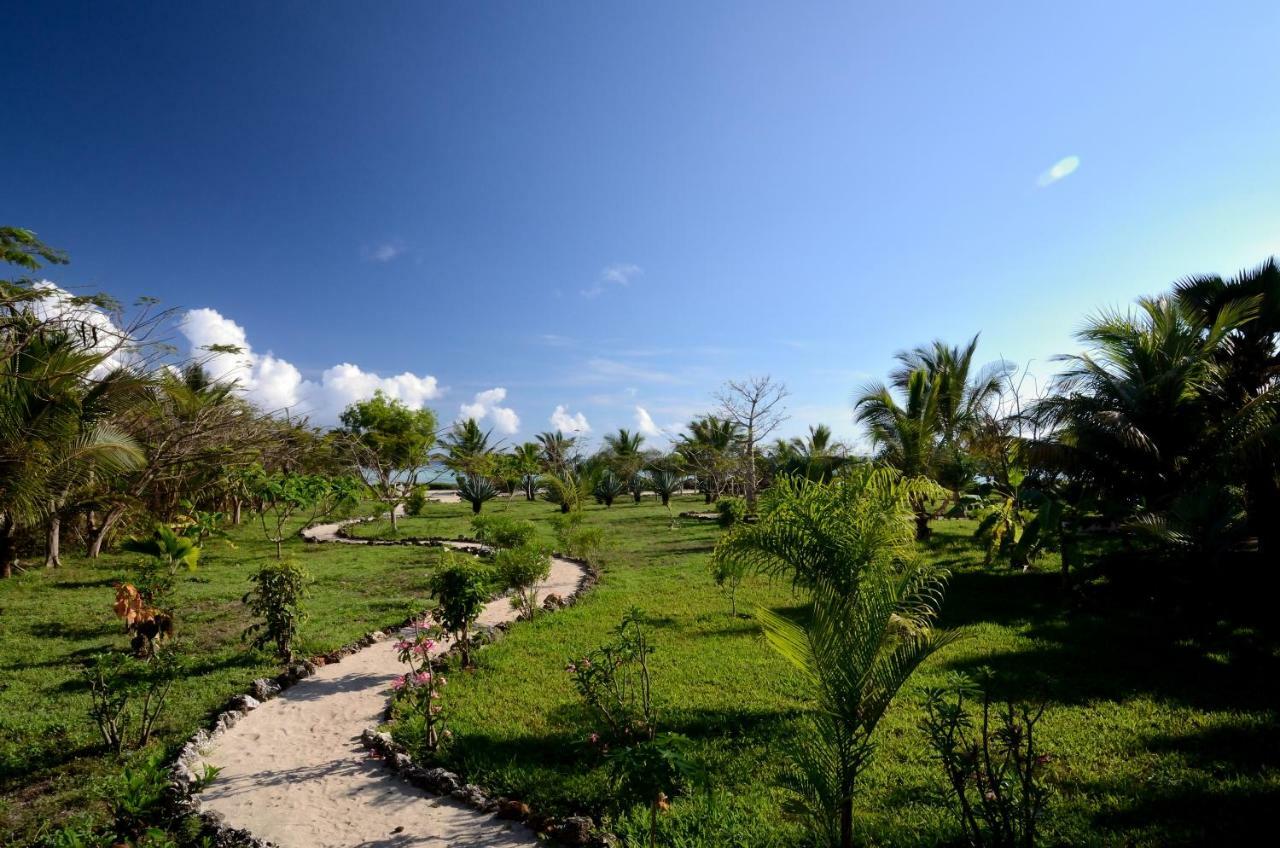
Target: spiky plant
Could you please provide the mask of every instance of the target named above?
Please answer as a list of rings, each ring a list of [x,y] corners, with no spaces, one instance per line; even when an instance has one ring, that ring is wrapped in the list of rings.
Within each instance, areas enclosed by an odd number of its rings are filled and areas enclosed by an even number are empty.
[[[471,504],[473,514],[480,514],[483,503],[498,496],[498,490],[486,476],[474,475],[458,476],[457,483],[459,495],[461,499]]]
[[[612,506],[615,499],[628,491],[628,484],[611,471],[607,471],[599,478],[592,493],[608,508]]]
[[[685,477],[673,471],[662,469],[656,469],[648,473],[648,486],[659,496],[664,507],[669,507],[671,497],[681,491]]]
[[[581,509],[591,495],[592,486],[585,476],[568,467],[565,467],[542,476],[543,497],[549,502],[559,506],[562,514]]]

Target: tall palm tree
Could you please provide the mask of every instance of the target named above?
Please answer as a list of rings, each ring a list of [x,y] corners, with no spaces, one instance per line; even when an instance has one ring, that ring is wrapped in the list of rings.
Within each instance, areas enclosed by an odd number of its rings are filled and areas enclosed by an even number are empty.
[[[677,453],[685,467],[696,475],[707,504],[716,500],[725,488],[732,464],[733,454],[740,442],[742,429],[735,421],[710,415],[690,422],[687,433],[680,435],[676,448]]]
[[[776,453],[782,473],[798,474],[809,479],[829,481],[835,473],[847,460],[847,451],[843,445],[835,441],[831,429],[825,424],[809,425],[808,437],[794,437],[788,441],[780,440]]]
[[[560,430],[552,432],[545,432],[537,434],[536,438],[542,449],[543,459],[548,471],[562,470],[573,461],[573,454],[577,437],[567,436]]]
[[[900,366],[891,375],[891,382],[902,391],[907,391],[913,373],[922,370],[936,383],[936,411],[940,440],[946,445],[957,444],[965,438],[967,431],[979,421],[984,407],[1001,392],[1002,382],[1012,367],[1010,363],[999,361],[974,371],[973,361],[980,335],[975,335],[966,345],[951,346],[940,340],[895,354]]]
[[[855,402],[855,419],[867,427],[872,442],[879,450],[878,459],[908,478],[933,476],[936,468],[940,433],[939,406],[943,377],[920,368],[915,370],[907,377],[904,389],[904,404],[900,404],[888,387],[881,385],[866,386]],[[912,504],[915,516],[917,538],[926,539],[930,533],[929,522],[932,517],[927,498],[917,496]]]
[[[786,477],[766,492],[757,524],[740,524],[718,544],[716,559],[742,560],[755,569],[788,575],[811,595],[806,616],[796,620],[765,609],[756,611],[770,646],[804,673],[816,698],[816,708],[793,743],[794,763],[787,783],[798,796],[822,844],[847,848],[853,842],[853,803],[857,779],[872,759],[874,731],[901,687],[923,660],[955,638],[955,634],[931,628],[941,604],[945,574],[914,557],[912,495],[933,486],[924,480],[904,480],[891,469],[865,467],[827,484]]]

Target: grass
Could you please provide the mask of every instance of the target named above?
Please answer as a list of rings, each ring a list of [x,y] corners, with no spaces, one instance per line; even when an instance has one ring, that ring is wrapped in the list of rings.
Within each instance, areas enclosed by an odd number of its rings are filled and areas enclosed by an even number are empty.
[[[1041,732],[1056,787],[1046,824],[1047,845],[1195,845],[1262,832],[1280,795],[1280,734],[1276,722],[1276,644],[1260,632],[1218,621],[1190,628],[1159,607],[1144,611],[1066,601],[1054,560],[1026,573],[985,565],[970,538],[973,522],[940,522],[925,554],[953,570],[942,625],[964,628],[967,637],[933,658],[902,693],[878,731],[878,754],[861,787],[857,803],[861,838],[868,844],[923,846],[956,842],[960,837],[920,729],[924,688],[945,683],[949,673],[991,666],[1009,696],[1048,700]],[[810,701],[797,676],[766,649],[753,621],[731,618],[727,601],[706,572],[707,556],[720,532],[714,523],[678,519],[673,529],[666,511],[650,501],[589,508],[588,521],[604,527],[609,541],[598,559],[605,573],[601,584],[580,604],[517,629],[485,652],[477,672],[451,678],[447,717],[457,739],[446,760],[475,781],[553,811],[600,813],[611,797],[604,773],[584,739],[591,729],[564,668],[566,660],[600,644],[628,607],[639,606],[653,630],[655,688],[662,707],[662,727],[692,736],[721,792],[710,817],[699,799],[679,799],[664,822],[666,844],[803,846],[803,836],[785,814],[785,795],[776,787],[798,714]],[[463,507],[443,507],[401,523],[403,535],[465,534],[469,515]],[[798,602],[786,586],[756,578],[740,591],[739,609],[794,607]],[[549,540],[550,506],[516,501],[485,508],[533,519]],[[706,821],[723,822],[723,831],[693,836]],[[389,529],[374,523],[359,530],[374,537]],[[690,497],[672,505],[677,513],[698,502]],[[622,831],[640,832],[627,821]]]
[[[949,672],[992,666],[1010,694],[1026,698],[1042,691],[1050,704],[1041,726],[1056,788],[1046,825],[1048,845],[1187,845],[1223,842],[1262,832],[1280,795],[1276,642],[1263,626],[1224,616],[1191,624],[1159,605],[1066,603],[1052,561],[1026,574],[982,565],[966,522],[942,522],[926,553],[953,569],[943,625],[966,628],[968,637],[933,658],[905,690],[878,730],[878,754],[857,798],[859,835],[866,844],[921,846],[952,842],[959,836],[919,728],[925,687],[943,682]],[[445,704],[456,739],[448,760],[471,779],[556,812],[598,812],[608,806],[609,788],[584,736],[591,730],[564,670],[565,660],[599,645],[627,608],[638,605],[653,631],[655,684],[663,728],[689,734],[720,787],[711,814],[695,799],[678,799],[663,821],[665,845],[801,846],[804,837],[787,816],[779,779],[798,716],[811,702],[798,676],[766,649],[753,620],[730,617],[728,602],[706,572],[707,555],[721,532],[714,523],[677,519],[650,499],[588,509],[588,522],[604,527],[603,580],[580,604],[517,627],[482,654],[476,672],[452,675]],[[113,554],[95,563],[74,558],[56,572],[35,571],[0,585],[0,844],[22,843],[65,815],[97,810],[94,784],[120,764],[98,750],[75,669],[82,658],[125,641],[110,610],[112,581],[126,575],[132,558]],[[198,572],[183,577],[178,596],[179,632],[196,655],[197,672],[178,689],[162,726],[162,744],[174,745],[209,720],[226,699],[276,667],[268,657],[245,650],[238,638],[247,620],[240,601],[250,573],[272,550],[251,527],[235,533],[236,550],[211,542]],[[308,652],[328,651],[423,604],[428,551],[410,548],[306,545],[295,539],[285,546],[316,577],[304,639]],[[402,536],[468,535],[471,515],[467,504],[428,504],[423,515],[401,521]],[[793,608],[799,603],[786,585],[753,578],[740,591],[739,608]],[[549,542],[554,506],[517,500],[486,503],[484,511],[532,519]],[[358,535],[386,536],[390,526],[378,521],[355,528]],[[698,507],[700,498],[674,500],[671,512]],[[693,836],[708,821],[720,832]],[[1231,587],[1225,574],[1210,581]]]
[[[89,698],[78,676],[81,662],[98,652],[128,645],[112,610],[114,581],[128,578],[137,556],[111,553],[96,561],[64,556],[65,566],[51,571],[39,568],[0,583],[0,845],[24,844],[69,818],[101,815],[97,788],[104,777],[120,769],[120,760],[101,751],[97,731],[88,716]],[[180,574],[176,594],[177,633],[192,661],[192,673],[174,688],[159,727],[159,744],[172,748],[209,721],[231,696],[244,692],[253,678],[278,674],[279,666],[269,655],[248,650],[239,638],[250,619],[240,599],[250,587],[248,576],[275,553],[256,525],[246,525],[232,532],[233,549],[220,540],[207,543],[197,571]],[[427,603],[424,586],[429,555],[425,550],[306,544],[296,539],[286,542],[286,556],[293,556],[313,577],[300,644],[302,655],[321,654],[352,641],[370,630],[395,624]]]

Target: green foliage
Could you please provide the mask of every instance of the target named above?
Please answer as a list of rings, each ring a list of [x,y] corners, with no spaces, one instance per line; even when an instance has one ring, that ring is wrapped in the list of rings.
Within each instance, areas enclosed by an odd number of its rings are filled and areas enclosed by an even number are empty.
[[[247,484],[252,497],[256,503],[263,531],[269,541],[275,543],[278,560],[283,556],[284,526],[295,516],[304,516],[308,525],[321,517],[352,507],[357,503],[360,484],[351,477],[328,478],[322,475],[289,473],[268,474],[259,465],[248,474]]]
[[[594,553],[600,549],[603,544],[604,535],[602,529],[598,527],[586,526],[583,512],[571,512],[554,516],[551,521],[559,551],[569,556],[584,559],[590,559]]]
[[[681,474],[667,469],[653,469],[648,474],[648,486],[657,493],[664,507],[669,507],[671,497],[681,492],[685,477]]]
[[[1044,783],[1044,771],[1051,758],[1039,750],[1036,728],[1045,710],[1045,704],[1030,705],[1009,700],[997,703],[992,694],[992,674],[984,669],[977,681],[963,675],[954,676],[949,687],[931,687],[926,694],[926,716],[921,723],[947,779],[947,785],[969,843],[977,848],[1033,848],[1050,793]],[[975,722],[974,703],[979,705]]]
[[[152,827],[168,790],[169,780],[164,749],[157,749],[125,765],[119,774],[106,782],[103,788],[104,799],[110,811],[117,837],[133,840],[146,838],[146,844],[157,845],[157,840],[165,840],[164,832]]]
[[[661,733],[633,744],[621,746],[607,756],[607,769],[618,813],[622,814],[629,807],[642,804],[648,808],[648,841],[651,848],[658,846],[658,815],[670,808],[670,797],[690,785],[710,787],[710,779],[705,769],[692,755],[692,744],[686,736],[674,733]]]
[[[458,476],[457,483],[460,498],[471,505],[473,513],[479,514],[484,503],[498,496],[498,490],[487,477],[476,475]]]
[[[746,500],[738,497],[726,496],[716,501],[716,509],[719,515],[719,523],[722,528],[728,529],[744,521],[748,514]]]
[[[419,470],[430,462],[432,449],[437,439],[437,418],[433,411],[426,408],[412,409],[399,400],[389,398],[379,389],[371,399],[349,405],[341,415],[342,430],[355,463],[362,470],[363,476],[373,494],[390,508],[393,530],[397,521],[396,507],[408,496],[403,480],[415,481]]]
[[[539,546],[527,542],[517,547],[501,548],[494,556],[493,569],[501,585],[514,592],[513,605],[526,618],[532,618],[538,609],[537,594],[537,585],[548,578],[551,568],[551,558],[549,552]]]
[[[628,491],[628,486],[625,478],[620,477],[611,470],[605,472],[596,483],[593,489],[593,494],[598,502],[602,503],[607,507],[612,507],[614,500]]]
[[[405,514],[415,517],[421,515],[428,501],[426,488],[422,486],[414,486],[405,502]]]
[[[544,498],[549,502],[558,505],[562,513],[568,513],[582,509],[591,496],[590,482],[585,475],[580,474],[568,466],[551,470],[540,479]]]
[[[441,440],[441,445],[445,447],[444,465],[462,478],[475,477],[488,477],[496,472],[496,455],[493,447],[489,443],[490,431],[483,431],[473,417],[461,422],[455,423]]]
[[[151,537],[144,539],[129,538],[122,542],[121,549],[128,552],[141,554],[147,557],[137,568],[134,584],[145,601],[151,605],[167,611],[171,605],[171,598],[178,569],[196,570],[201,552],[201,548],[197,539],[179,534],[163,524],[157,524]]]
[[[437,600],[437,607],[434,614],[442,629],[452,636],[461,654],[463,667],[471,666],[471,628],[491,595],[492,570],[472,557],[454,552],[441,547],[437,566],[429,581],[430,590]]]
[[[657,717],[652,697],[650,659],[654,651],[640,610],[632,606],[613,630],[609,641],[583,656],[569,661],[567,671],[572,675],[575,688],[610,742],[624,743],[653,739],[656,733]]]
[[[530,521],[514,519],[504,515],[477,516],[472,519],[471,526],[476,539],[498,548],[514,548],[529,544],[536,536],[536,528]]]
[[[243,640],[252,637],[252,646],[259,649],[272,644],[278,658],[287,663],[292,661],[294,643],[304,618],[301,608],[309,578],[301,567],[290,561],[279,561],[263,565],[250,579],[255,587],[243,596],[242,601],[261,621],[251,624],[242,635]]]
[[[118,753],[128,746],[143,747],[148,744],[174,683],[184,672],[184,665],[174,649],[170,648],[158,652],[145,662],[119,652],[108,652],[95,655],[84,667],[82,676],[91,696],[89,715],[96,725],[103,742],[109,749]]]

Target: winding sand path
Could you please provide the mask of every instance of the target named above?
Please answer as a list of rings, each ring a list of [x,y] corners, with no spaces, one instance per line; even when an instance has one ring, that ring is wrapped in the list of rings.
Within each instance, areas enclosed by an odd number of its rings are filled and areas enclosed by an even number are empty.
[[[202,807],[221,813],[229,824],[286,848],[532,848],[543,844],[525,826],[479,813],[457,801],[420,790],[393,775],[383,762],[371,759],[360,741],[361,731],[382,721],[393,678],[404,672],[392,640],[387,639],[322,668],[248,714],[210,745],[203,758],[222,772],[201,794]],[[585,573],[580,565],[556,557],[548,580],[540,586],[540,594],[572,595]],[[483,626],[514,620],[515,613],[505,596],[487,604],[479,620]],[[336,536],[340,523],[313,527],[306,534],[315,541],[360,542]]]

